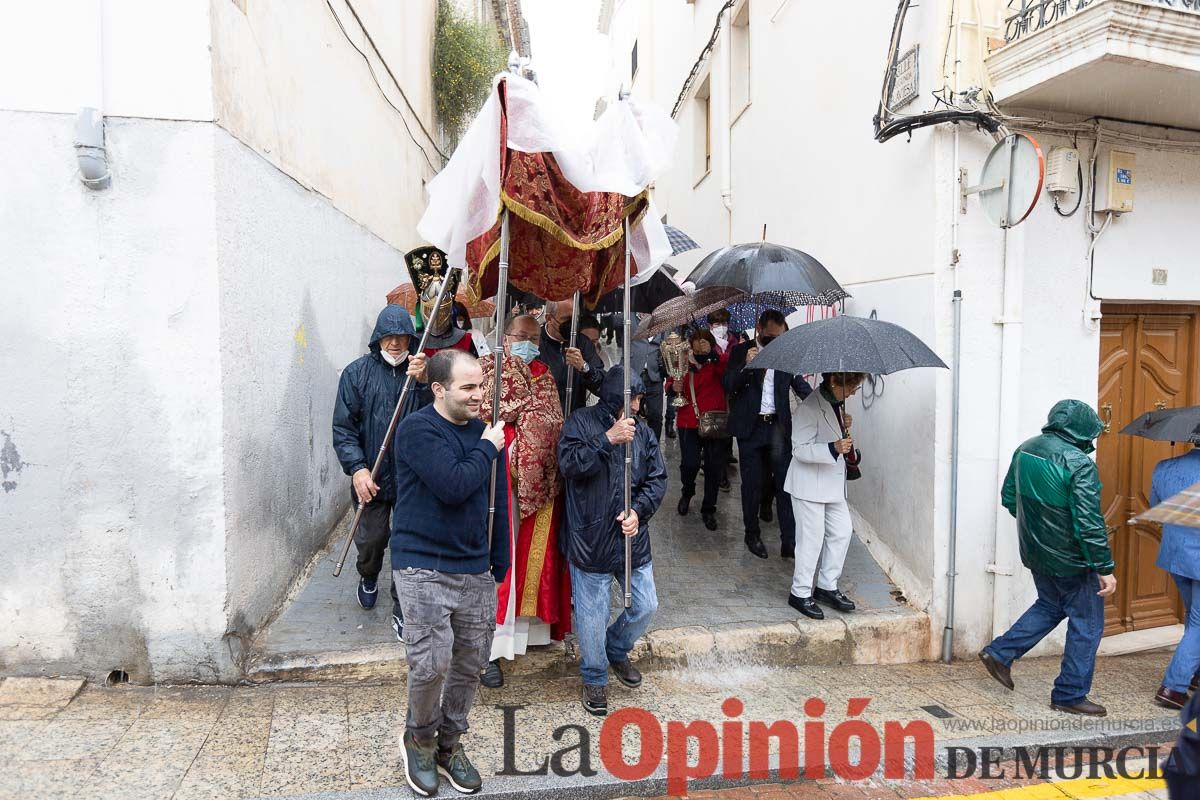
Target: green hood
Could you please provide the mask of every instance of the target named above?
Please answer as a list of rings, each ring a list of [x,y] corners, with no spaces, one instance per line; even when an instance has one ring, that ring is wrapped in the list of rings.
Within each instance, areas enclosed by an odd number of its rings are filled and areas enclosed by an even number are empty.
[[[1046,425],[1042,429],[1042,433],[1057,436],[1087,453],[1094,451],[1094,440],[1103,430],[1103,423],[1091,406],[1079,400],[1062,400],[1055,404],[1049,413]]]

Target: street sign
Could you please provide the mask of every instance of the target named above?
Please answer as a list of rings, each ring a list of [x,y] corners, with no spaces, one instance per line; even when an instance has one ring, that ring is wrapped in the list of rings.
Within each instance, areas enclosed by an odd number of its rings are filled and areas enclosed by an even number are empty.
[[[993,148],[985,162],[978,185],[967,187],[965,179],[961,180],[961,210],[965,211],[967,196],[978,193],[981,207],[992,222],[1002,228],[1014,227],[1026,219],[1039,199],[1045,176],[1045,158],[1036,140],[1026,134],[1014,133],[1006,137]]]

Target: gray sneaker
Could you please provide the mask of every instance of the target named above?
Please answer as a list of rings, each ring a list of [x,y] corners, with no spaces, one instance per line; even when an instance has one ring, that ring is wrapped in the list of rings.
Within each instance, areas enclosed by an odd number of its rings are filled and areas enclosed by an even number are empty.
[[[410,732],[406,731],[403,736],[403,764],[406,780],[411,789],[420,796],[429,797],[436,796],[439,783],[435,741],[424,744],[415,739]]]
[[[464,794],[473,794],[479,792],[482,786],[482,779],[467,757],[461,744],[456,744],[449,753],[437,752],[437,771],[447,778],[453,788],[457,791]]]

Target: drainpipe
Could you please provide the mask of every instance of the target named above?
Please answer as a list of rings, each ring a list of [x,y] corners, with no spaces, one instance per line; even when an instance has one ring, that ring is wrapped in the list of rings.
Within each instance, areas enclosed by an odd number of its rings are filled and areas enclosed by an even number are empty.
[[[949,264],[953,275],[953,296],[952,418],[950,496],[950,516],[947,571],[947,601],[942,643],[942,661],[950,663],[953,657],[957,563],[959,432],[961,387],[961,349],[962,293],[959,282],[959,199],[961,195],[960,156],[960,126],[954,125],[953,138],[951,214],[951,247]],[[956,97],[959,90],[959,79],[961,60],[961,22],[955,30],[955,55],[953,86]]]
[[[993,574],[993,636],[1003,633],[1011,623],[1011,595],[1017,544],[1013,519],[997,498],[1008,469],[1011,454],[1019,443],[1019,421],[1023,294],[1023,238],[1018,229],[1004,229],[1002,244],[1004,314],[994,321],[1002,326],[997,451],[996,507],[994,546],[994,560],[986,569]]]
[[[727,14],[721,23],[721,53],[722,75],[721,107],[723,111],[721,126],[721,200],[728,213],[728,226],[727,241],[732,245],[733,217],[732,183],[731,126],[732,121],[731,112],[732,108],[730,99],[732,78],[731,71],[731,16]]]
[[[93,66],[90,78],[86,75],[81,77],[86,86],[84,105],[76,119],[74,144],[81,182],[90,189],[96,190],[108,188],[111,177],[105,146],[104,120],[102,110],[103,106],[103,12],[104,0],[94,0],[81,10],[90,13],[96,37],[94,41]]]

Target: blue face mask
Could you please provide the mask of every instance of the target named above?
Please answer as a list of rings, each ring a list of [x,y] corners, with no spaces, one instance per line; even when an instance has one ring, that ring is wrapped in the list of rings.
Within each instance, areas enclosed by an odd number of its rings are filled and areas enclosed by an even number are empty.
[[[530,341],[520,341],[512,343],[510,349],[511,355],[520,358],[526,363],[530,363],[538,356],[540,351],[538,344]]]

